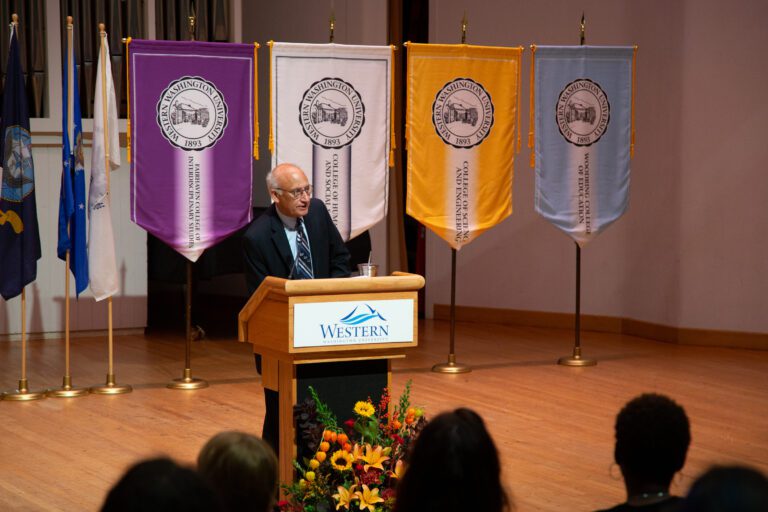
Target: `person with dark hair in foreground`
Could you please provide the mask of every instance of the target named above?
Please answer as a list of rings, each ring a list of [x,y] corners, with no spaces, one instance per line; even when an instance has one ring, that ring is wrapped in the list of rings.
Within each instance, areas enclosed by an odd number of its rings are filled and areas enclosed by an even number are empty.
[[[265,512],[271,509],[277,497],[278,483],[278,463],[275,454],[266,442],[259,438],[247,433],[231,431],[217,434],[205,444],[198,456],[198,471],[219,495],[226,512],[244,511]]]
[[[396,490],[395,512],[421,512],[425,511],[458,512],[476,511],[495,512],[510,510],[511,504],[500,479],[501,467],[496,447],[481,417],[471,410],[463,408],[440,414],[430,421],[416,439],[408,461],[406,472]]]
[[[667,396],[656,394],[643,394],[627,403],[617,416],[615,427],[615,446],[614,457],[623,475],[627,496],[626,502],[601,512],[624,512],[631,511],[654,512],[670,512],[680,510],[682,498],[670,495],[670,486],[675,473],[683,468],[690,442],[690,427],[688,418],[683,408]]]
[[[109,492],[101,509],[102,512],[163,512],[175,510],[190,512],[207,512],[220,510],[219,503],[213,491],[194,470],[182,467],[167,458],[158,458],[140,462],[131,467]]]
[[[768,478],[755,469],[741,466],[714,466],[696,480],[689,491],[682,508],[683,512],[763,512],[768,511]]]

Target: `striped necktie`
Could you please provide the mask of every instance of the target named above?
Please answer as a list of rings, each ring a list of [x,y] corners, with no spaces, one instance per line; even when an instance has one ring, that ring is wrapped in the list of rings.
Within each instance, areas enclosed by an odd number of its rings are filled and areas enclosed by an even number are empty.
[[[295,261],[295,266],[294,279],[312,279],[313,277],[311,254],[309,244],[304,231],[304,223],[303,218],[299,217],[296,223],[296,243],[297,253]]]

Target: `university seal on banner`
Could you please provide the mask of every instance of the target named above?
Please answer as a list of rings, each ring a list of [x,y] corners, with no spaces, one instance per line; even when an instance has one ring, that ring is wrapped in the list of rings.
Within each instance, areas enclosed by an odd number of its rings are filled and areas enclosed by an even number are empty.
[[[170,83],[161,94],[157,106],[157,122],[164,137],[173,145],[182,149],[197,151],[213,146],[222,136],[227,125],[227,106],[221,93],[214,84],[200,77],[185,76]]]
[[[324,78],[313,83],[304,93],[299,105],[299,121],[306,136],[311,139],[314,143],[327,149],[338,149],[351,143],[360,133],[365,121],[365,106],[360,95],[352,85],[338,78]]]
[[[607,96],[599,84],[588,79],[582,78],[569,83],[561,92],[558,98],[555,110],[556,121],[560,132],[567,142],[577,146],[589,146],[597,142],[606,131],[610,118],[610,106]]]
[[[479,145],[489,134],[494,122],[494,108],[490,95],[482,85],[469,78],[458,78],[444,85],[436,95],[432,108],[432,121],[438,136],[447,144],[460,149],[467,149]]]

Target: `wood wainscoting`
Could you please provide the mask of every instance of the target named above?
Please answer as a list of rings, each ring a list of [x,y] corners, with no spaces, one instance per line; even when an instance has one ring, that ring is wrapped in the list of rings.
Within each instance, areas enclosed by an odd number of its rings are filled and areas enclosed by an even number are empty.
[[[768,350],[768,333],[759,333],[674,327],[626,318],[581,314],[581,327],[583,331],[590,331],[629,335],[684,345],[710,346]],[[479,322],[496,324],[569,329],[574,329],[574,317],[572,313],[563,313],[465,306],[456,306],[456,320],[466,322]],[[434,304],[434,319],[447,321],[450,317],[450,306],[445,304]]]

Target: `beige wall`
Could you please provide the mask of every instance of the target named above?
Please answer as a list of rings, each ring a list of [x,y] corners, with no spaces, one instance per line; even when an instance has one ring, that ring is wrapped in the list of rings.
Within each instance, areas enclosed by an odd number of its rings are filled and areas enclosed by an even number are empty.
[[[618,316],[681,327],[768,333],[768,311],[765,295],[768,290],[768,149],[766,123],[768,116],[768,70],[764,51],[768,44],[768,3],[760,0],[742,0],[726,3],[713,0],[656,1],[585,1],[553,0],[538,2],[432,0],[430,8],[430,42],[455,43],[460,39],[459,23],[465,9],[469,19],[468,43],[489,45],[578,44],[578,19],[586,12],[588,45],[638,44],[637,123],[636,155],[632,163],[631,203],[627,214],[582,251],[582,313]],[[515,162],[514,215],[458,253],[457,304],[529,310],[568,312],[573,310],[575,250],[571,240],[533,212],[533,171],[528,166],[528,149],[523,149]],[[427,240],[427,309],[431,314],[432,304],[450,302],[450,252],[446,244],[430,233]],[[526,51],[523,76],[522,130],[528,132],[528,86],[530,54]]]

